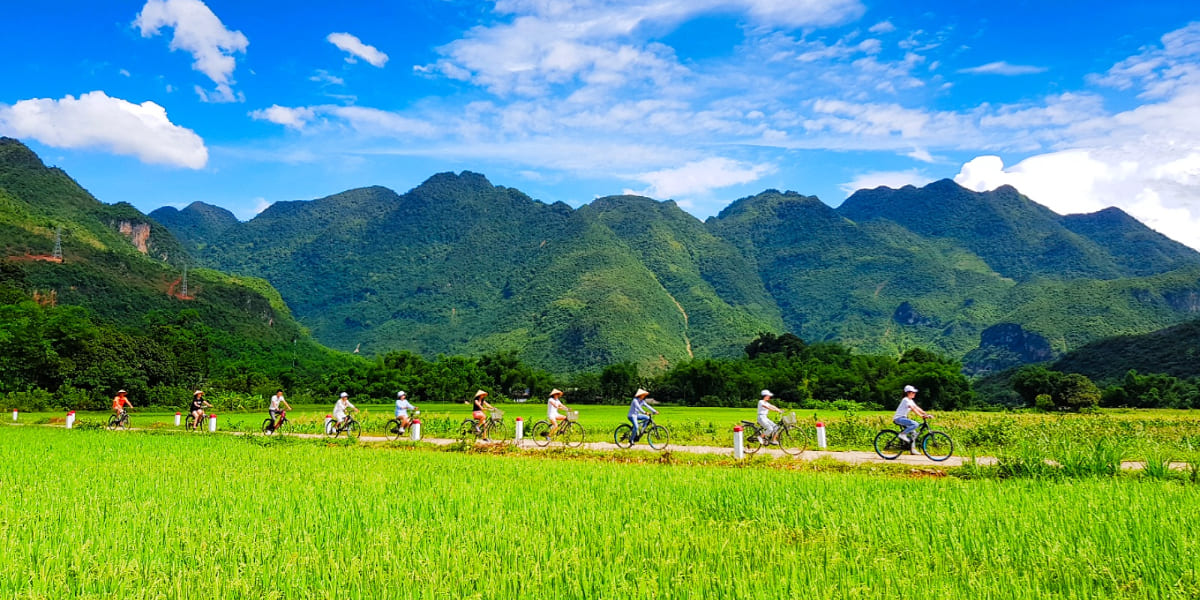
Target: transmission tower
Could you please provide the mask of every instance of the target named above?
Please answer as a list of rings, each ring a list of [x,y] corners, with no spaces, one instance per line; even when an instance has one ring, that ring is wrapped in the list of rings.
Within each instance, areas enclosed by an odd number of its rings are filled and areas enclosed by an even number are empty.
[[[181,288],[181,296],[187,299],[188,295],[187,264],[186,266],[186,262],[183,267],[182,283]]]
[[[59,225],[56,230],[55,242],[52,257],[60,261],[62,260],[62,244],[61,235],[62,229]]]

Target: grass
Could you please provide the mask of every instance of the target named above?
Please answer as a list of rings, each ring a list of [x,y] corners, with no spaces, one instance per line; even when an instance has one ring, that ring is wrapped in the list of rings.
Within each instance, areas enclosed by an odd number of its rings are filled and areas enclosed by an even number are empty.
[[[0,427],[0,548],[0,595],[13,598],[210,598],[214,597],[339,598],[743,598],[747,597],[892,598],[909,589],[924,598],[1190,598],[1200,594],[1200,540],[1191,524],[1200,502],[1193,486],[1127,477],[1064,481],[982,480],[751,468],[706,464],[548,460],[542,456],[413,451],[407,447],[365,446],[227,436],[114,435],[101,431]]]

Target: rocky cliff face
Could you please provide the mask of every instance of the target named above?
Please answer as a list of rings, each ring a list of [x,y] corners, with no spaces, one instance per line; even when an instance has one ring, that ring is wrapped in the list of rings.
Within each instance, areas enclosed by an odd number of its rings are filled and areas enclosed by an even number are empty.
[[[151,229],[150,225],[146,223],[136,223],[129,221],[122,221],[117,224],[117,230],[129,240],[142,254],[149,254],[149,244]]]

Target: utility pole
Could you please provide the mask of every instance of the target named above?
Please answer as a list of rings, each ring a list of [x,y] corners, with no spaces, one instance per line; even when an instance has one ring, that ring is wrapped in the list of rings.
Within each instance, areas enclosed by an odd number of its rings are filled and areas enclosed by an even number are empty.
[[[55,242],[52,257],[61,262],[62,258],[62,242],[61,237],[62,229],[61,225],[56,228]]]
[[[181,296],[187,299],[188,295],[188,291],[187,268],[186,262],[183,267],[182,283],[181,288]]]

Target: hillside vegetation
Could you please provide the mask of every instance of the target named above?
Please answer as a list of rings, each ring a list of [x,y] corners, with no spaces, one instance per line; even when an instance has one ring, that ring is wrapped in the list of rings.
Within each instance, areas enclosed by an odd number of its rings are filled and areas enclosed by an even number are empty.
[[[911,348],[925,348],[961,359],[968,374],[987,374],[1028,362],[1050,360],[1096,339],[1153,331],[1200,315],[1200,255],[1112,208],[1092,215],[1059,216],[1008,187],[977,194],[945,179],[922,188],[862,190],[835,210],[814,197],[772,190],[734,202],[717,216],[701,222],[670,203],[632,196],[603,197],[579,208],[539,202],[512,188],[493,186],[483,175],[440,173],[403,195],[381,187],[362,188],[315,200],[277,203],[245,224],[218,209],[201,205],[152,212],[179,233],[197,259],[210,267],[268,279],[317,338],[336,348],[378,354],[402,348],[426,355],[515,351],[522,360],[557,373],[576,373],[628,361],[652,373],[693,358],[734,357],[757,333],[791,331],[810,341],[837,341],[856,351],[899,356]]]

